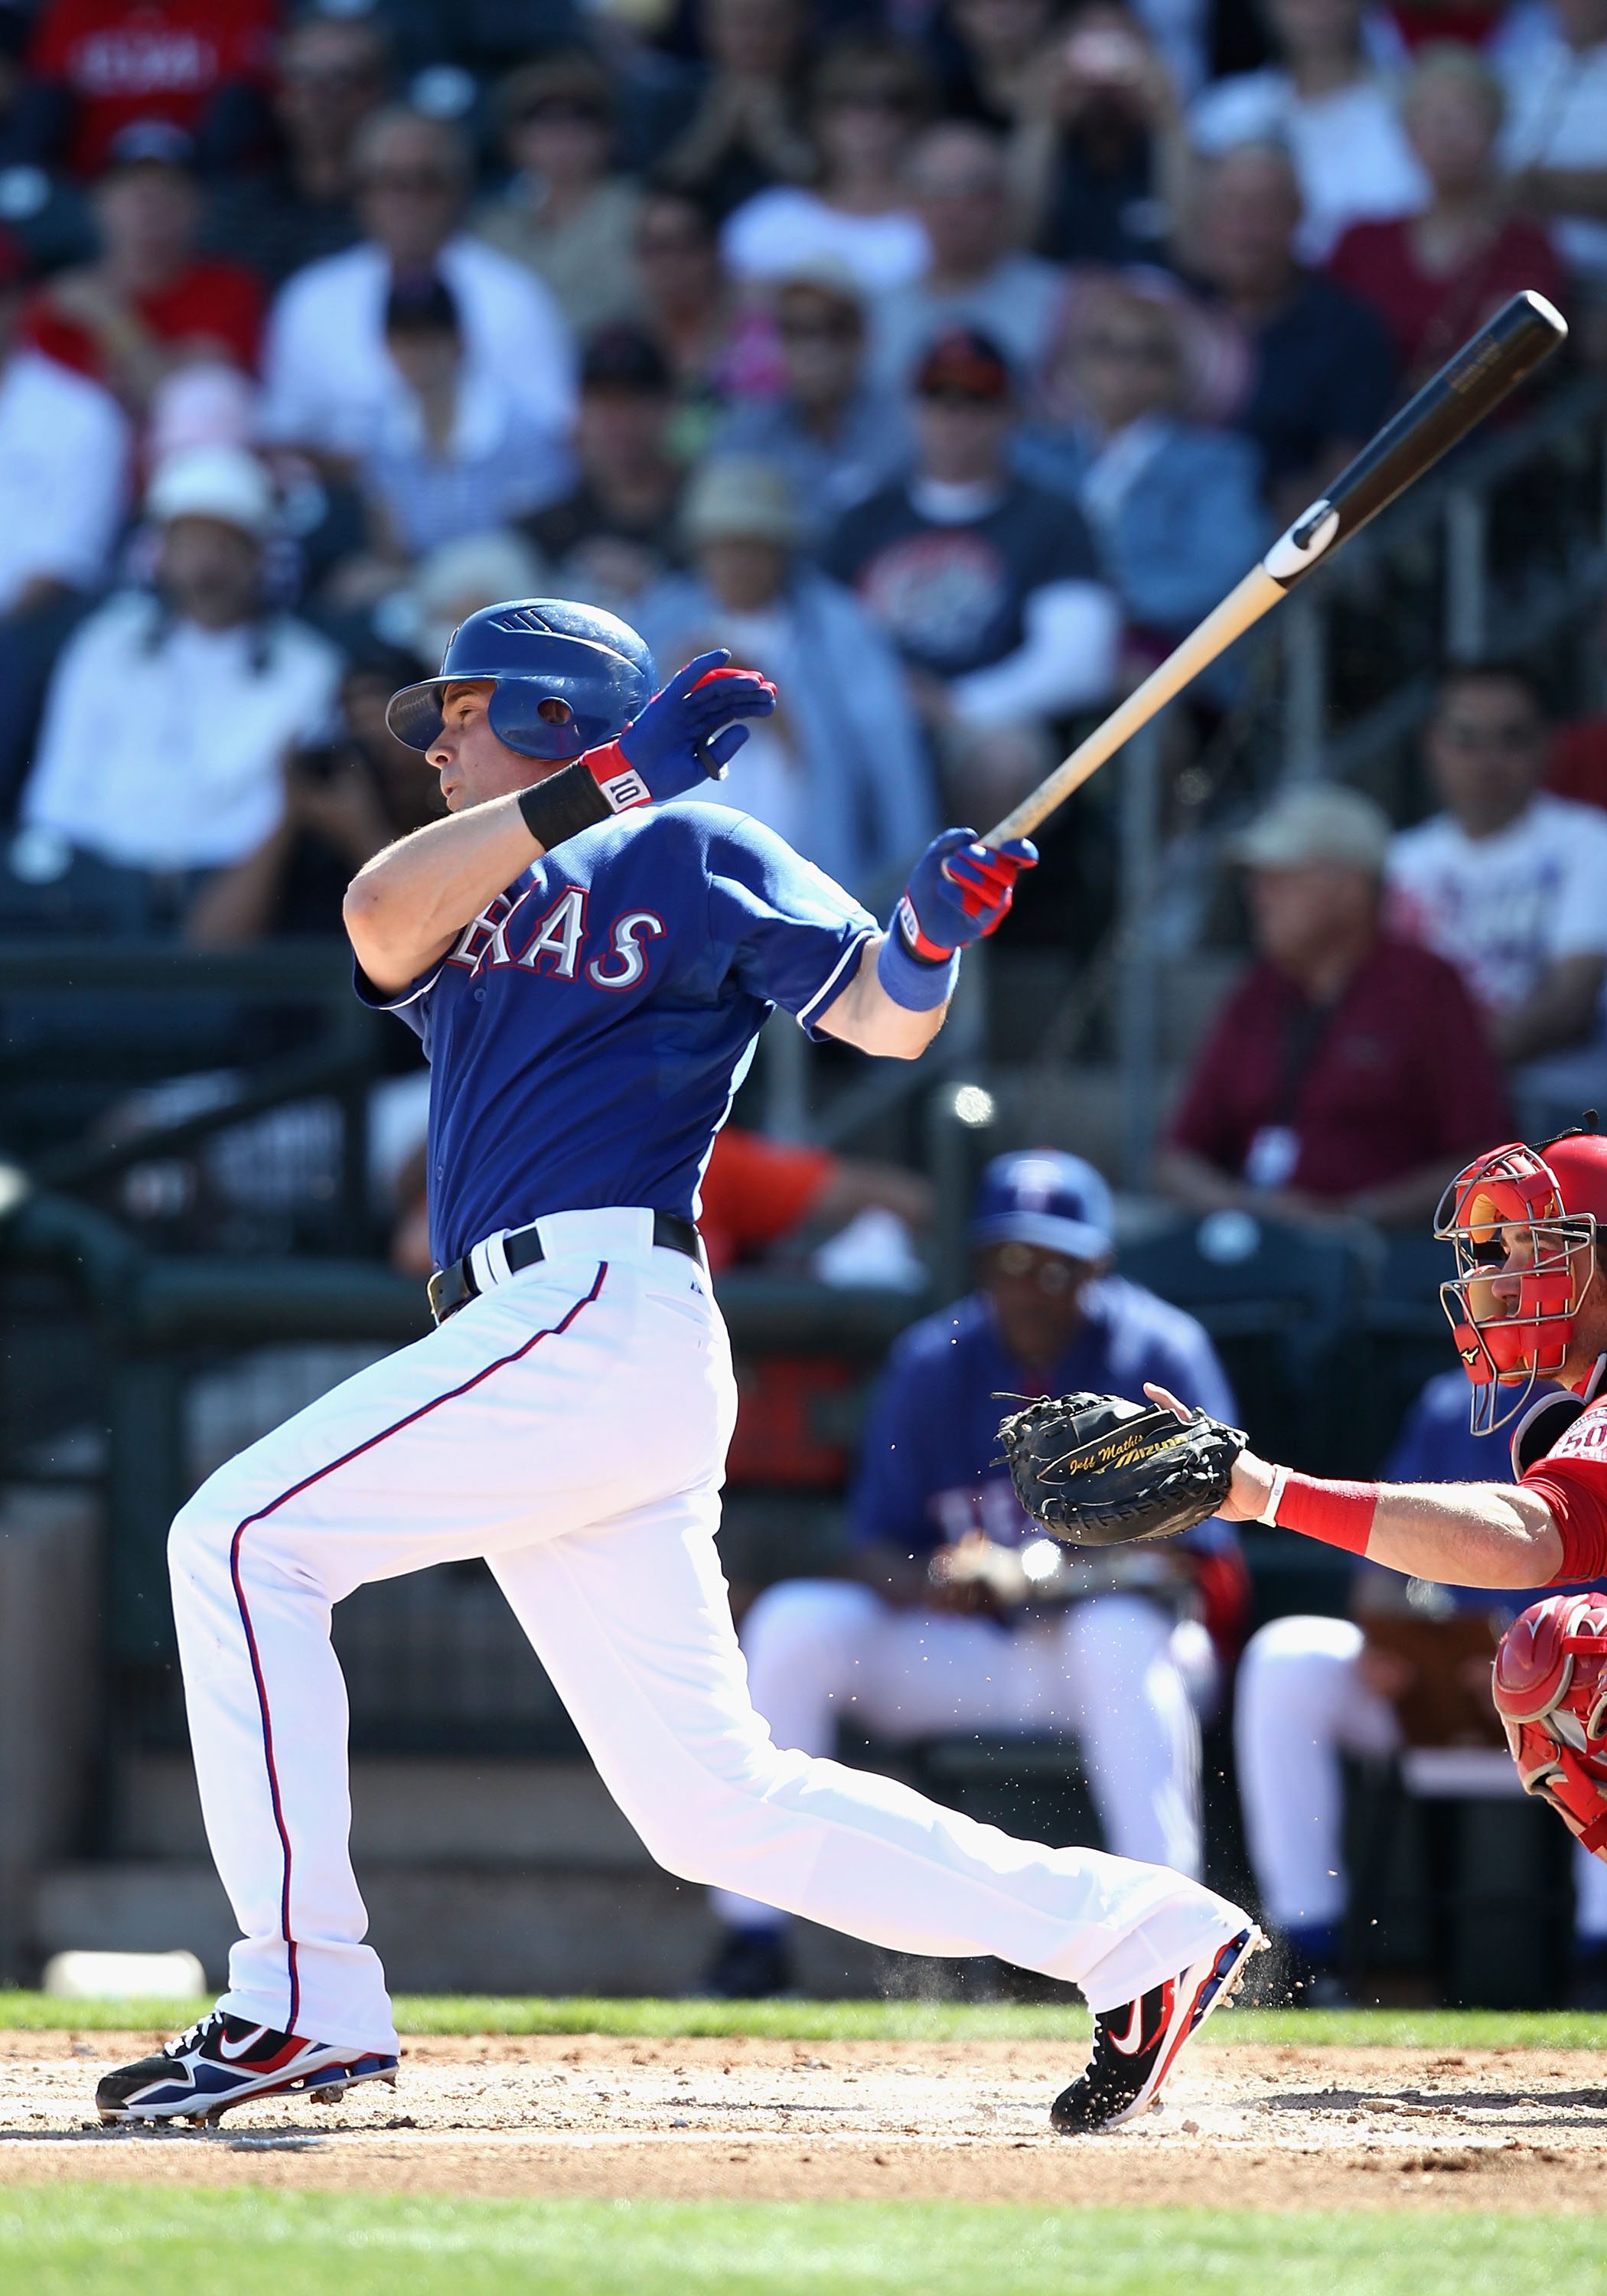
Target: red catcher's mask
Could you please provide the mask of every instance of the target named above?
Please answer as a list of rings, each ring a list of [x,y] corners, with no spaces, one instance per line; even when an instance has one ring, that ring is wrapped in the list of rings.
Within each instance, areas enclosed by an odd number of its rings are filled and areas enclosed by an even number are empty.
[[[1594,1275],[1597,1218],[1607,1218],[1607,1138],[1585,1132],[1565,1136],[1540,1149],[1508,1143],[1471,1163],[1449,1185],[1436,1215],[1434,1234],[1455,1246],[1457,1277],[1441,1285],[1441,1297],[1464,1369],[1473,1387],[1472,1422],[1475,1433],[1489,1433],[1520,1414],[1537,1382],[1558,1375],[1572,1341],[1575,1314]],[[1497,1296],[1493,1279],[1504,1275],[1509,1280]]]

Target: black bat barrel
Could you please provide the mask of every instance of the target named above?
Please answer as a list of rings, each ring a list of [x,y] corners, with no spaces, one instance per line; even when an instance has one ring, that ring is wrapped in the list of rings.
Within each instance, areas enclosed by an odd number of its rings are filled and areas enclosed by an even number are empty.
[[[1301,515],[1263,561],[1265,570],[1287,590],[1334,548],[1367,523],[1488,415],[1566,339],[1567,324],[1550,303],[1532,290],[1518,292],[1457,352],[1341,472],[1321,499]]]

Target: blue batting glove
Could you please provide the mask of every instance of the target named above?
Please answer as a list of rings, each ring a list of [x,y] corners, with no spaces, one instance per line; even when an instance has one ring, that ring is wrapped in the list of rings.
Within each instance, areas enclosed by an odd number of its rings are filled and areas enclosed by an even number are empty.
[[[614,812],[678,796],[709,780],[723,778],[727,764],[750,736],[742,719],[769,716],[776,707],[776,687],[755,671],[728,668],[729,651],[718,648],[693,658],[652,699],[616,741],[585,752],[584,759]]]
[[[995,849],[984,845],[972,828],[953,828],[939,833],[915,865],[896,913],[895,927],[909,954],[930,964],[945,963],[953,952],[994,932],[1010,909],[1018,876],[1038,861],[1037,847],[1029,840],[1013,840]]]

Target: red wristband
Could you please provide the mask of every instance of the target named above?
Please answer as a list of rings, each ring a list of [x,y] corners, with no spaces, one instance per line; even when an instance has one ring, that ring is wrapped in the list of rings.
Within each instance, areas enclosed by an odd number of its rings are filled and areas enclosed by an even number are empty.
[[[651,792],[629,762],[617,740],[585,751],[581,760],[593,775],[611,813],[616,813],[651,802]]]
[[[1278,1501],[1276,1518],[1278,1525],[1360,1555],[1365,1554],[1378,1502],[1379,1488],[1376,1484],[1321,1480],[1290,1472]]]
[[[931,965],[947,965],[955,954],[953,947],[947,947],[931,939],[923,931],[906,891],[900,898],[896,914],[898,928],[908,953],[921,963]]]

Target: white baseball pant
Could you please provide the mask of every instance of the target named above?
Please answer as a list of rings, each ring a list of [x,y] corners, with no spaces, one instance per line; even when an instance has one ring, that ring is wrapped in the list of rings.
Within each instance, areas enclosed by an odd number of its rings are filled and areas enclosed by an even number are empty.
[[[660,1863],[687,1880],[727,1888],[892,1948],[934,1956],[991,1955],[1078,1984],[1095,2009],[1118,2005],[1240,1931],[1242,1912],[1177,1873],[1084,1849],[1047,1849],[931,1805],[900,1784],[776,1747],[753,1708],[714,1546],[719,1482],[736,1403],[727,1340],[701,1272],[685,1257],[651,1245],[651,1214],[635,1210],[558,1215],[539,1223],[546,1259],[510,1278],[496,1239],[475,1253],[490,1288],[427,1338],[357,1374],[217,1471],[176,1518],[169,1554],[193,1753],[209,1841],[242,1930],[221,2005],[250,2021],[366,2051],[395,2046],[389,2005],[349,1858],[346,1693],[330,1640],[331,1606],[362,1582],[484,1554],[621,1808]]]
[[[1341,1856],[1342,1804],[1341,1752],[1382,1759],[1396,1751],[1402,1742],[1396,1710],[1365,1682],[1357,1664],[1365,1637],[1360,1625],[1331,1617],[1295,1616],[1275,1620],[1251,1638],[1240,1666],[1235,1715],[1235,1750],[1247,1845],[1267,1915],[1279,1929],[1332,1924],[1342,1919],[1349,1898]],[[1607,1940],[1607,1865],[1574,1845],[1577,1933],[1594,1941]]]
[[[840,1720],[851,1719],[870,1733],[898,1742],[956,1730],[1063,1732],[1079,1740],[1105,1841],[1113,1852],[1198,1875],[1201,1862],[1200,1726],[1172,1652],[1174,1622],[1156,1603],[1137,1594],[1104,1595],[1010,1633],[988,1618],[892,1609],[865,1585],[821,1580],[783,1582],[762,1594],[745,1620],[742,1635],[750,1696],[776,1744],[819,1756],[831,1749]],[[716,1892],[712,1905],[722,1919],[739,1927],[774,1923],[775,1911],[730,1892]]]

